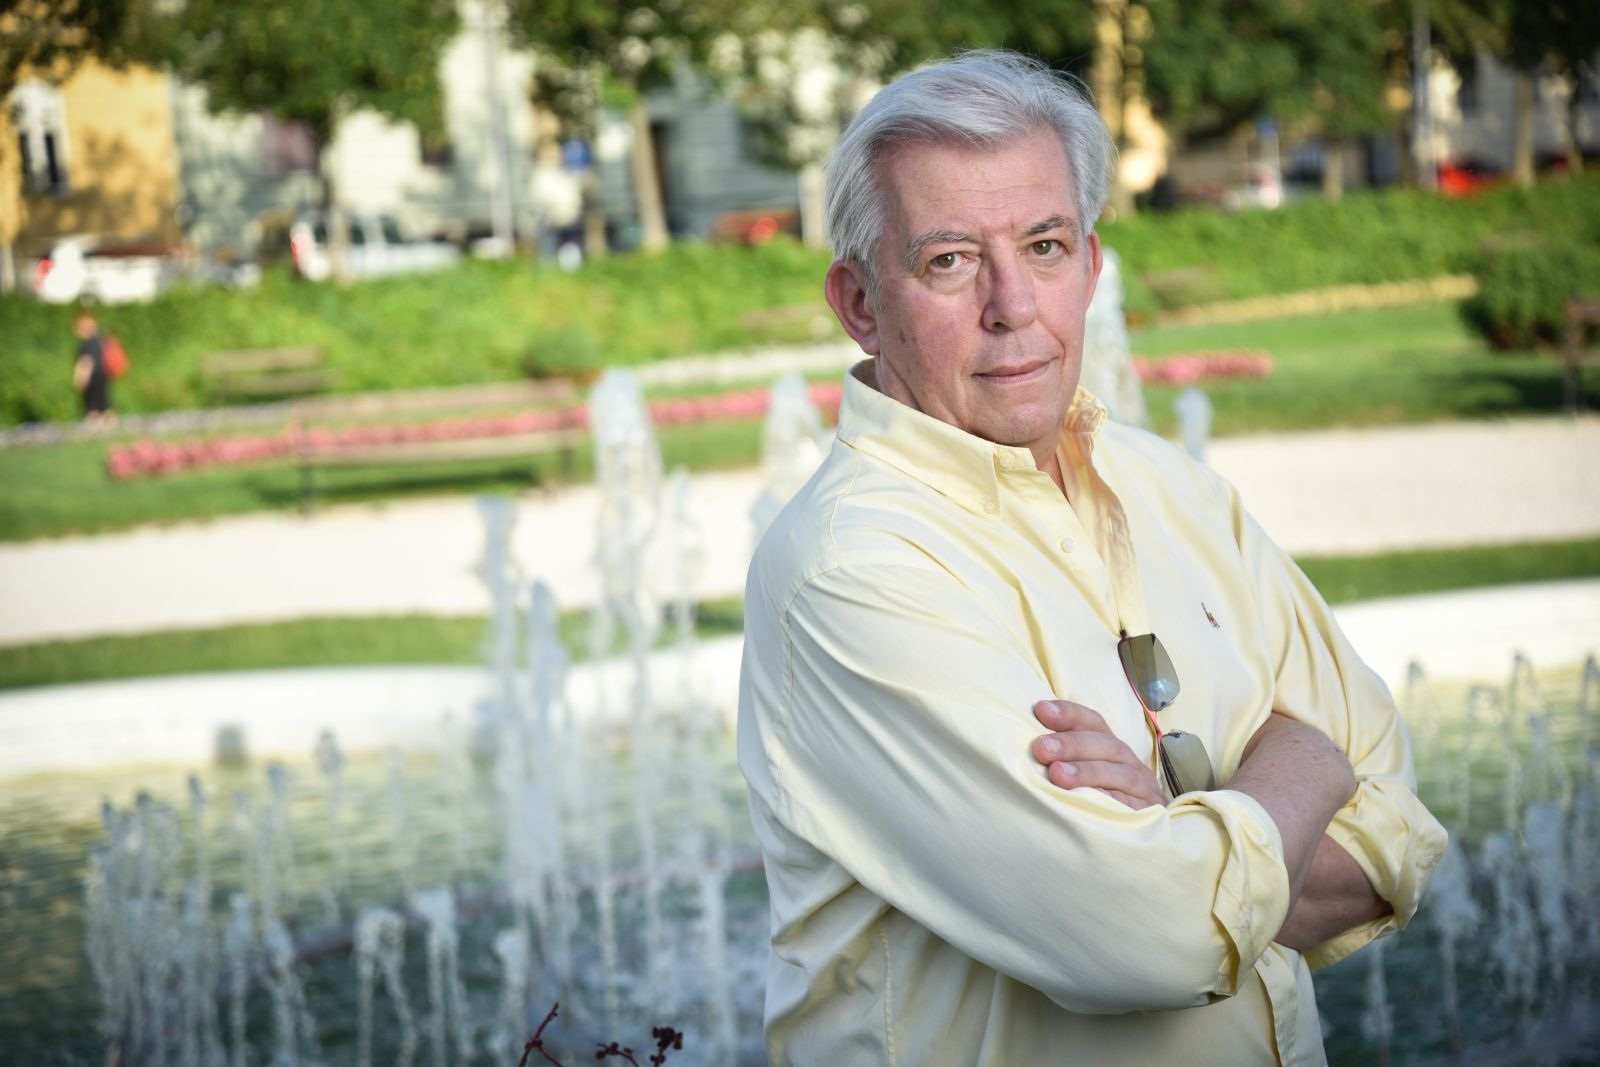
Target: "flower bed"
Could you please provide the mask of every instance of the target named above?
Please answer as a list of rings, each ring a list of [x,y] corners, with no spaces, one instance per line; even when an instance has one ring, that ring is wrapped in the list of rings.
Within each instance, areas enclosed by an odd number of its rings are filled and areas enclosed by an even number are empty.
[[[140,440],[110,448],[106,468],[113,479],[120,480],[214,467],[260,463],[291,458],[304,450],[324,451],[375,445],[454,441],[529,434],[588,427],[588,408],[581,406],[530,410],[502,416],[467,418],[434,422],[337,427],[289,428],[275,434],[227,438],[196,438],[179,441]],[[1202,351],[1157,359],[1134,356],[1131,364],[1143,383],[1186,385],[1200,380],[1269,377],[1274,366],[1269,354],[1253,350]],[[759,387],[704,396],[658,399],[647,402],[652,422],[658,426],[690,425],[710,421],[752,421],[766,416],[770,391]],[[829,418],[836,417],[842,394],[841,384],[831,382],[812,385],[811,399]]]
[[[1156,359],[1139,356],[1132,356],[1133,369],[1144,384],[1188,385],[1200,380],[1241,378],[1262,379],[1269,377],[1273,369],[1272,357],[1268,353],[1255,350],[1218,350],[1189,353]]]
[[[581,406],[532,410],[501,416],[468,418],[422,423],[307,428],[291,427],[275,434],[246,437],[159,441],[144,439],[110,448],[106,468],[113,479],[120,480],[212,467],[251,464],[291,458],[303,451],[325,451],[374,445],[439,442],[522,435],[588,427],[588,408]],[[768,389],[746,389],[699,397],[657,399],[647,404],[654,425],[687,425],[710,421],[756,420],[765,416],[769,403]],[[811,386],[811,400],[830,418],[836,415],[843,390],[837,383],[821,383]]]

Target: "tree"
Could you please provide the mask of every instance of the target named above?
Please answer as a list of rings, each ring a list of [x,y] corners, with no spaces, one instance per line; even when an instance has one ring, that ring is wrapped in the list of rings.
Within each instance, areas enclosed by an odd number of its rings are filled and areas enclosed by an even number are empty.
[[[846,26],[805,25],[787,32],[769,27],[745,38],[731,31],[717,37],[707,60],[713,73],[720,78],[756,133],[755,148],[760,159],[799,171],[802,240],[810,247],[823,247],[826,241],[822,199],[822,168],[848,121],[880,87],[887,60],[883,46],[845,42]]]
[[[1343,146],[1346,141],[1392,127],[1396,117],[1384,101],[1384,90],[1391,77],[1397,51],[1403,47],[1403,34],[1392,32],[1387,24],[1393,14],[1386,0],[1319,0],[1307,4],[1293,26],[1309,92],[1301,99],[1298,115],[1290,115],[1303,132],[1319,134],[1324,142],[1323,191],[1326,200],[1340,200],[1343,186]]]
[[[661,84],[708,39],[715,24],[706,5],[695,0],[669,0],[640,4],[618,4],[608,0],[506,0],[510,30],[549,62],[553,62],[582,78],[604,79],[626,108],[632,135],[633,182],[642,232],[641,245],[647,252],[665,248],[669,240],[646,101],[643,93]]]
[[[921,0],[880,0],[870,5],[838,0],[806,0],[768,5],[744,4],[723,14],[717,24],[725,28],[711,41],[705,61],[758,132],[757,147],[762,159],[800,171],[802,235],[810,245],[822,245],[822,167],[847,123],[883,83],[921,63],[963,48],[1006,46],[1060,62],[1064,56],[1079,61],[1090,45],[1089,0],[1018,0],[1008,3],[973,0],[962,4],[936,4]]]
[[[187,0],[152,37],[150,53],[167,61],[178,76],[207,90],[208,104],[215,111],[269,114],[284,122],[302,124],[313,141],[337,271],[344,235],[332,170],[323,157],[343,118],[362,107],[415,125],[427,135],[442,126],[442,92],[438,75],[442,53],[459,31],[459,18],[452,0],[387,0],[379,5],[360,0]]]
[[[1382,100],[1391,48],[1385,41],[1386,0],[1296,0],[1146,0],[1153,29],[1144,48],[1147,91],[1159,115],[1191,137],[1224,133],[1252,120],[1269,117],[1302,134],[1320,134],[1330,142],[1325,161],[1337,168],[1338,147],[1343,138],[1378,131],[1391,120]],[[1325,175],[1327,192],[1336,196],[1337,171]]]
[[[138,0],[0,0],[0,102],[10,97],[24,69],[59,79],[84,57],[93,56],[118,61],[125,59],[129,44],[136,44],[141,11]]]
[[[1428,8],[1438,39],[1451,62],[1468,78],[1479,48],[1510,66],[1517,78],[1517,109],[1514,131],[1514,174],[1519,185],[1530,186],[1534,178],[1532,130],[1533,126],[1534,79],[1544,73],[1562,76],[1570,87],[1565,135],[1570,166],[1581,171],[1582,162],[1577,140],[1578,92],[1582,80],[1600,77],[1593,60],[1600,47],[1600,9],[1595,4],[1557,0],[1431,0]]]

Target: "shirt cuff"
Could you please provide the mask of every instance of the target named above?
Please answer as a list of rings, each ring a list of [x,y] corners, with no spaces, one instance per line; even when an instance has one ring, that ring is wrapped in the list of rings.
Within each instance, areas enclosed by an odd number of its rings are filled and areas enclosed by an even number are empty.
[[[1168,807],[1173,816],[1202,807],[1216,819],[1229,846],[1214,898],[1212,915],[1230,942],[1231,951],[1225,955],[1215,980],[1215,994],[1232,996],[1277,935],[1287,917],[1289,906],[1289,885],[1281,837],[1274,821],[1256,800],[1232,789],[1183,794]]]
[[[1447,842],[1446,831],[1409,788],[1395,781],[1362,780],[1352,801],[1336,814],[1326,833],[1352,857],[1380,897],[1392,905],[1393,913],[1353,928],[1306,952],[1306,961],[1316,969],[1336,963],[1378,937],[1404,927],[1415,913],[1427,884],[1444,853]]]

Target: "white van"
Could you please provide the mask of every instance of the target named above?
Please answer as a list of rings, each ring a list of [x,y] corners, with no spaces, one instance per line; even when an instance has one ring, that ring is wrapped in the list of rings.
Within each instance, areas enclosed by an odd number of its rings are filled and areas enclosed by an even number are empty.
[[[60,304],[83,302],[110,304],[151,300],[183,274],[183,261],[174,249],[160,246],[117,244],[91,234],[58,239],[36,263],[32,283],[34,293],[40,300]]]

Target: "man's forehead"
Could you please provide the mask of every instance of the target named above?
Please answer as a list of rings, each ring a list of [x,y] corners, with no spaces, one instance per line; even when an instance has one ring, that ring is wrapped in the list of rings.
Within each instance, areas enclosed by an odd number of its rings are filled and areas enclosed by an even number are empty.
[[[909,241],[939,228],[959,234],[1001,223],[1005,230],[1020,235],[1064,228],[1076,236],[1080,231],[1072,171],[1063,148],[1052,130],[987,145],[931,142],[900,144],[879,158],[880,176],[890,218],[898,222]],[[1017,159],[1024,151],[1032,160]]]

